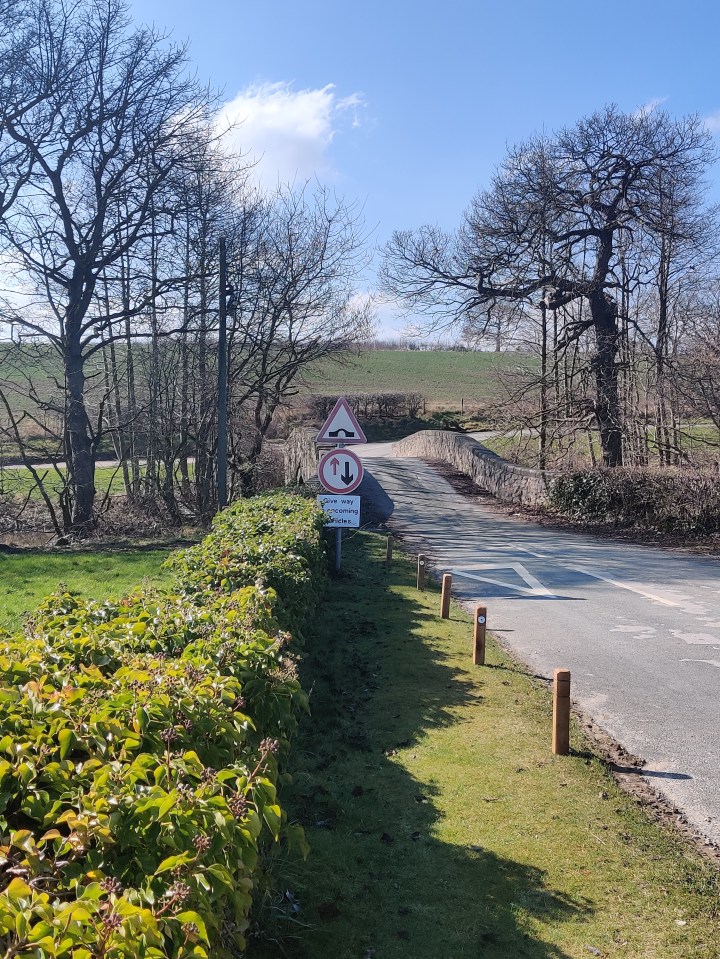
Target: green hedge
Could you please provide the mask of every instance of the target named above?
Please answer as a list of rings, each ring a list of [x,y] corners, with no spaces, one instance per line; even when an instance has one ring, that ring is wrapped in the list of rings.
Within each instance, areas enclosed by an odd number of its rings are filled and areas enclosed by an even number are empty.
[[[281,494],[239,504],[224,512],[205,541],[171,560],[178,579],[175,594],[139,592],[118,603],[99,603],[64,594],[47,599],[23,633],[0,636],[0,867],[0,942],[4,956],[85,959],[235,956],[244,948],[251,900],[261,878],[259,857],[264,845],[283,841],[305,852],[302,830],[288,825],[277,799],[278,767],[306,698],[295,678],[287,623],[299,625],[317,600],[325,569],[321,540],[322,517],[312,502]]]
[[[278,618],[287,628],[300,629],[317,602],[325,571],[317,508],[314,502],[288,493],[254,497],[237,503],[217,516],[210,534],[199,544],[175,555],[168,563],[186,589],[207,590],[230,590],[253,584],[269,587],[277,591],[283,600],[278,610]]]
[[[674,471],[645,468],[588,469],[570,473],[554,481],[550,496],[550,504],[561,513],[586,521],[688,535],[708,535],[720,531],[720,486],[717,475],[687,471]]]

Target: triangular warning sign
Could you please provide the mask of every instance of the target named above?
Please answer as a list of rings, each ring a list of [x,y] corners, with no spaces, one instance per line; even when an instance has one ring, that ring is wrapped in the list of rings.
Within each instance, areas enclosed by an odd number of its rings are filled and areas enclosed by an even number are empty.
[[[319,445],[331,445],[342,444],[346,445],[367,443],[367,440],[360,426],[347,401],[344,397],[340,397],[318,434],[315,442]]]

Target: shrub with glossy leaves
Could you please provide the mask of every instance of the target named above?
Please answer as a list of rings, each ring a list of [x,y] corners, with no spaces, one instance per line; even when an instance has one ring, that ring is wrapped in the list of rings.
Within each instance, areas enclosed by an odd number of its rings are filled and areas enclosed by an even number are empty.
[[[0,940],[4,955],[56,959],[157,959],[236,955],[243,949],[262,846],[283,841],[304,851],[302,831],[288,824],[277,799],[278,767],[306,698],[294,675],[290,636],[280,625],[286,595],[261,583],[247,586],[240,574],[220,577],[215,572],[206,584],[191,583],[191,591],[172,595],[139,592],[118,603],[90,602],[68,594],[55,595],[43,604],[22,634],[0,636]],[[290,549],[286,519],[293,514],[287,496],[278,497],[276,522],[289,560],[264,537],[270,570],[297,571],[275,579],[279,586],[293,585],[293,617],[310,610],[325,568],[317,534],[320,519],[301,502]],[[215,526],[214,540],[175,562],[196,569],[202,555],[214,571],[224,567],[249,573],[244,509],[233,509]],[[275,501],[263,496],[263,513],[272,527]]]
[[[322,536],[323,518],[314,501],[291,493],[277,493],[258,496],[237,502],[216,517],[209,535],[200,543],[173,556],[167,563],[185,589],[215,589],[230,590],[255,583],[276,590],[284,599],[278,610],[278,619],[286,628],[297,629],[317,602],[325,573],[325,562]]]

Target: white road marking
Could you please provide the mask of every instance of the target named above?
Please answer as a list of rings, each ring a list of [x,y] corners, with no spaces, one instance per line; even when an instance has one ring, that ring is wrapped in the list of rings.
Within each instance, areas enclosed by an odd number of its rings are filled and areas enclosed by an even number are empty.
[[[550,591],[520,563],[510,563],[508,564],[480,564],[465,568],[453,568],[451,571],[453,575],[471,579],[510,589],[527,595],[542,596],[546,598],[556,598]],[[476,571],[506,570],[511,569],[528,585],[523,587],[513,583],[509,583],[481,575],[477,575]],[[469,573],[468,568],[474,571]]]
[[[677,607],[681,604],[657,595],[643,588],[636,584],[625,583],[603,574],[589,570],[585,567],[581,566],[574,566],[561,563],[564,568],[581,573],[588,576],[608,583],[616,587],[630,591],[650,600],[666,606]]]
[[[720,661],[715,660],[693,659],[681,659],[680,662],[690,662],[708,664],[720,668]]]
[[[613,586],[633,592],[650,600],[671,607],[680,607],[682,604],[658,595],[637,584],[623,582],[601,573],[590,570],[584,566],[569,564],[526,548],[519,547],[525,552],[537,558],[556,563],[563,568],[606,582]]]

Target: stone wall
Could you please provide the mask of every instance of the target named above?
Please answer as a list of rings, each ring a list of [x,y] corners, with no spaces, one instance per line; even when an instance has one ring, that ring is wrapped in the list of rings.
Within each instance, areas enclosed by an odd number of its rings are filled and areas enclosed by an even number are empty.
[[[547,501],[551,482],[560,474],[522,467],[508,462],[469,436],[452,432],[423,430],[392,445],[393,456],[443,460],[469,477],[480,487],[502,501],[529,506],[544,505]]]
[[[286,442],[284,449],[284,476],[286,485],[295,485],[308,482],[317,477],[318,451],[315,441],[318,430],[300,427],[292,431]]]

